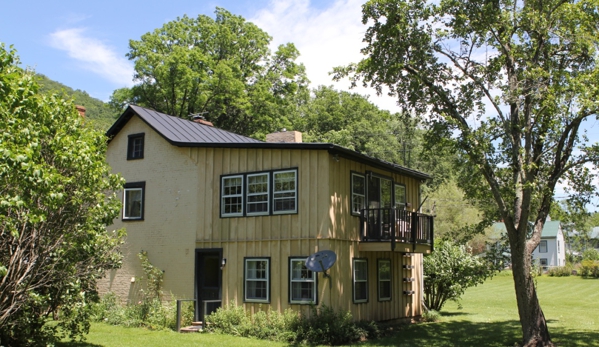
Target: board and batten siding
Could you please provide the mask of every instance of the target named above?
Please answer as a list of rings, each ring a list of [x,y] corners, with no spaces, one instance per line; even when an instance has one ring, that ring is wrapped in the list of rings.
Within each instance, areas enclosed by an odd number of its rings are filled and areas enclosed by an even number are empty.
[[[164,271],[164,291],[180,298],[195,298],[195,250],[219,248],[227,262],[222,272],[222,302],[242,304],[251,311],[271,309],[282,311],[289,308],[309,314],[309,305],[289,304],[289,257],[305,257],[320,250],[333,250],[339,259],[329,271],[330,279],[318,274],[318,303],[350,311],[355,319],[385,320],[420,315],[420,286],[422,254],[406,257],[400,252],[373,252],[359,251],[360,237],[360,218],[351,214],[351,171],[366,175],[368,171],[388,177],[406,186],[407,202],[415,209],[419,204],[419,183],[417,179],[379,169],[343,157],[335,159],[327,150],[301,149],[175,147],[171,145],[137,116],[133,116],[108,146],[108,160],[114,171],[119,173],[129,182],[146,181],[144,221],[123,221],[119,217],[110,228],[126,228],[128,233],[124,249],[123,268],[109,272],[100,285],[101,292],[112,291],[131,302],[137,302],[136,294],[143,284],[144,275],[138,256],[139,251],[146,251],[151,264]],[[298,210],[293,214],[221,218],[220,212],[222,175],[239,174],[297,168]],[[270,257],[270,304],[244,303],[244,257]],[[352,258],[368,259],[368,278],[369,297],[367,303],[353,304],[353,293]],[[390,259],[392,266],[392,301],[377,301],[377,259]],[[126,160],[128,134],[144,133],[144,159]],[[410,263],[416,265],[412,275],[419,280],[408,285],[402,281],[407,275],[402,266]],[[417,295],[403,295],[403,290],[414,290]],[[122,202],[122,190],[118,195]]]

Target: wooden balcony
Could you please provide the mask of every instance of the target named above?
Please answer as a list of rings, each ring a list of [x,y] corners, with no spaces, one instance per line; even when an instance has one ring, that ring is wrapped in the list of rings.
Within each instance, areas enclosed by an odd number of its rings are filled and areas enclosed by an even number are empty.
[[[404,252],[429,253],[433,251],[434,230],[433,229],[433,217],[429,215],[392,208],[379,208],[375,209],[364,209],[361,213],[361,224],[360,228],[361,236],[361,241],[359,247],[361,251],[391,251]]]

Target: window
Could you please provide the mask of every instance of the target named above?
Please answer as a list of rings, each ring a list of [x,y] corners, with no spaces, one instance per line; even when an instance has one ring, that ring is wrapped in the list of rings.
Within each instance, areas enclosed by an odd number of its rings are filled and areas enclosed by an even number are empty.
[[[306,258],[290,258],[290,290],[289,299],[290,303],[301,304],[307,304],[311,303],[316,304],[316,295],[317,291],[316,282],[316,273],[306,268],[305,264]]]
[[[274,187],[273,192],[273,213],[281,213],[296,212],[297,198],[296,184],[297,178],[297,170],[290,170],[288,171],[275,171],[273,174]]]
[[[144,216],[144,198],[145,182],[135,182],[133,183],[126,183],[124,187],[123,200],[123,220],[143,220]]]
[[[139,134],[133,134],[128,136],[127,160],[143,159],[144,155],[144,132]]]
[[[256,216],[274,214],[297,213],[297,169],[289,169],[291,170],[270,171],[221,176],[221,217],[229,217]]]
[[[547,240],[541,240],[539,246],[539,253],[547,253]]]
[[[394,187],[394,195],[395,205],[396,209],[400,210],[404,210],[406,205],[406,187],[403,185],[399,184],[395,184]]]
[[[259,174],[255,174],[247,175],[247,215],[263,215],[269,213],[269,173],[261,173]]]
[[[353,289],[354,303],[360,303],[367,302],[368,298],[368,282],[367,259],[353,259]]]
[[[245,267],[244,271],[245,275],[245,285],[244,290],[246,302],[261,302],[268,303],[270,299],[269,296],[269,292],[270,258],[245,258]]]
[[[365,208],[366,185],[365,176],[353,173],[351,174],[352,196],[352,214],[361,214],[361,210]]]
[[[391,300],[391,261],[388,259],[378,259],[378,301],[387,301]]]
[[[222,198],[221,208],[222,208],[221,214],[224,216],[243,216],[243,176],[239,175],[237,176],[230,176],[222,178],[222,190],[221,194]]]
[[[544,270],[548,269],[547,268],[548,262],[546,258],[541,258],[539,263],[540,263],[541,268]]]

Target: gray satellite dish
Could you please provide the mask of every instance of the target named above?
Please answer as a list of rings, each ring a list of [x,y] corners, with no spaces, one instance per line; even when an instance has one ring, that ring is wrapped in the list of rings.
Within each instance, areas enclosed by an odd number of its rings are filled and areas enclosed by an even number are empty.
[[[309,270],[317,272],[325,272],[326,276],[326,270],[332,267],[336,260],[336,255],[333,251],[329,250],[324,250],[315,253],[309,256],[306,260],[305,265]]]
[[[315,253],[311,255],[306,259],[305,264],[306,268],[312,271],[317,272],[323,272],[324,276],[330,278],[330,274],[329,276],[325,271],[332,267],[336,260],[336,255],[333,251],[329,250],[324,250]],[[329,279],[329,287],[332,288],[332,283]]]

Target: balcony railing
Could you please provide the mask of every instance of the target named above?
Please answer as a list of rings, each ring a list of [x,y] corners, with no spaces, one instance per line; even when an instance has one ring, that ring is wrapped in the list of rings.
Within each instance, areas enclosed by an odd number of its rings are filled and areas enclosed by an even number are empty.
[[[414,245],[418,244],[433,245],[433,217],[429,215],[392,208],[376,208],[374,209],[364,209],[361,213],[361,231],[362,241],[369,242],[374,242],[388,241],[392,243],[392,249],[395,249],[395,242],[410,243]]]

